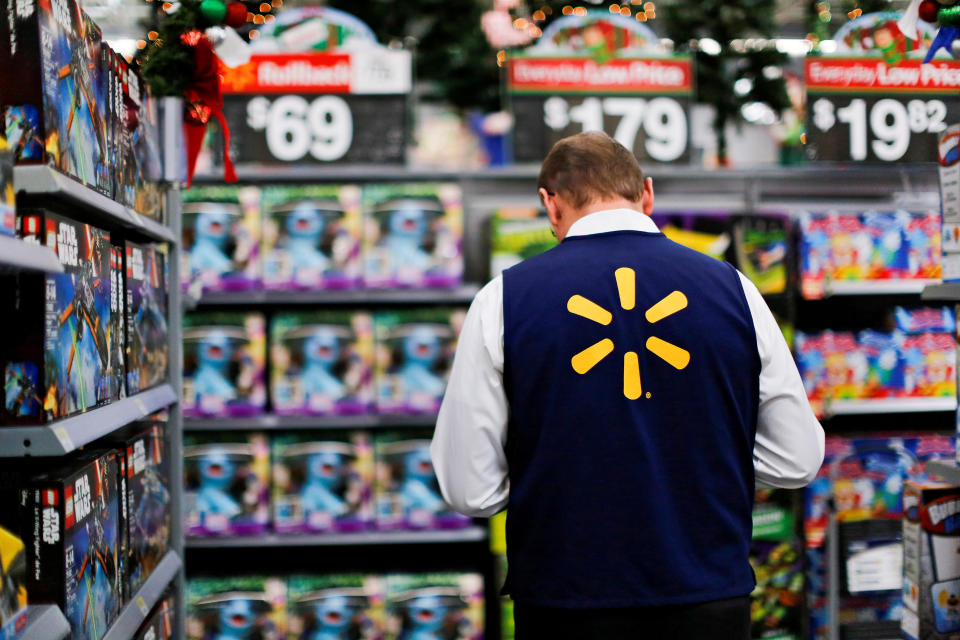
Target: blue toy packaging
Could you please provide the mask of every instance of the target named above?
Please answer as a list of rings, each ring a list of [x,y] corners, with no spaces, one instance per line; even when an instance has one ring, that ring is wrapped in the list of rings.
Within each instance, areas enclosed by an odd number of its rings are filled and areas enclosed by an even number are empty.
[[[373,320],[369,313],[338,310],[276,314],[271,320],[271,399],[274,412],[281,415],[299,414],[322,415],[350,415],[370,413],[374,410],[373,365]]]
[[[386,581],[383,577],[357,574],[331,574],[327,575],[295,575],[288,578],[287,585],[288,603],[287,640],[336,640],[354,638],[369,640],[384,640],[384,626],[386,614]]]
[[[0,6],[0,40],[7,45],[0,49],[0,86],[4,87],[2,107],[6,107],[6,136],[14,149],[17,162],[47,164],[108,196],[113,194],[113,180],[107,147],[108,113],[107,80],[101,62],[101,31],[74,0],[32,0],[25,2],[6,0]]]
[[[904,495],[903,544],[904,579],[903,588],[904,612],[900,626],[906,637],[912,640],[949,640],[960,636],[960,556],[957,551],[960,540],[960,488],[933,482],[917,482],[907,481]]]
[[[267,437],[261,433],[246,432],[228,433],[189,433],[184,436],[184,513],[187,536],[256,535],[266,531],[270,522],[269,484],[270,472],[270,449]]]
[[[236,576],[227,578],[191,578],[187,584],[187,609],[186,632],[187,640],[224,640],[229,639],[284,640],[287,599],[285,581],[279,578],[252,576]]]
[[[471,524],[471,519],[452,510],[443,500],[430,456],[431,431],[414,429],[401,432],[378,433],[375,442],[376,477],[375,497],[377,526],[381,529],[449,529],[462,528]]]
[[[77,223],[47,212],[25,214],[21,219],[23,235],[26,241],[42,243],[55,251],[65,273],[51,275],[25,274],[18,278],[15,286],[7,287],[10,326],[16,326],[22,334],[15,340],[7,340],[2,348],[5,380],[5,412],[7,420],[14,423],[32,423],[65,417],[108,403],[111,399],[114,376],[110,350],[111,300],[110,249],[109,234],[88,225]]]
[[[838,521],[845,522],[872,519],[899,519],[902,514],[902,496],[903,484],[906,479],[922,477],[923,466],[914,450],[912,441],[899,437],[857,438],[850,441],[850,450],[844,455],[837,456],[831,463],[831,470],[833,497]]]
[[[871,212],[864,215],[864,225],[873,242],[873,247],[867,277],[871,279],[901,279],[910,277],[909,264],[909,245],[907,241],[907,230],[910,220],[910,215],[902,210],[890,213]]]
[[[259,253],[260,249],[260,192],[254,187],[210,186],[191,188],[183,193],[183,202],[181,270],[184,290],[199,282],[204,291],[228,291],[249,290],[258,287],[261,281]]]
[[[262,313],[249,313],[215,312],[191,314],[184,317],[184,382],[183,405],[185,415],[206,417],[215,416],[249,416],[263,413],[266,404],[265,363],[266,352],[265,319]]]
[[[34,478],[21,493],[22,532],[25,536],[29,596],[32,603],[52,603],[60,606],[70,624],[72,640],[101,640],[118,614],[122,598],[118,551],[119,529],[118,465],[115,452],[87,454],[64,468]]]
[[[295,290],[300,289],[347,289],[362,286],[363,280],[362,243],[363,225],[361,189],[353,185],[310,185],[306,186],[275,186],[264,189],[262,239],[264,261],[263,272],[264,286],[269,289]]]
[[[466,315],[462,309],[423,309],[377,313],[374,319],[376,352],[375,363],[376,402],[378,411],[383,414],[398,413],[434,413],[439,410],[456,347],[456,340]]]
[[[126,344],[126,357],[127,393],[131,395],[155,386],[167,380],[169,353],[167,322],[167,307],[165,255],[156,247],[127,242],[125,248],[126,326],[124,332]]]
[[[410,184],[372,185],[363,188],[363,198],[365,213],[365,283],[372,288],[421,287],[452,287],[462,283],[464,265],[462,253],[463,214],[462,195],[459,186],[452,184]]]
[[[14,236],[16,232],[16,205],[13,178],[13,152],[7,143],[4,129],[0,127],[0,235]],[[0,124],[3,120],[3,109],[0,105]]]
[[[25,547],[21,538],[0,526],[0,640],[11,640],[18,637],[26,624],[27,593],[26,588],[27,581]]]
[[[365,432],[316,431],[291,433],[274,436],[272,440],[272,504],[274,529],[279,533],[318,533],[332,531],[350,532],[367,530],[373,526],[373,449],[370,435]]]
[[[936,211],[921,212],[911,213],[911,218],[906,230],[906,235],[909,248],[907,278],[939,280],[942,276],[941,227],[940,213]]]
[[[483,578],[476,574],[436,573],[437,574],[393,575],[387,577],[387,638],[395,640],[482,640],[484,633],[484,587]]]

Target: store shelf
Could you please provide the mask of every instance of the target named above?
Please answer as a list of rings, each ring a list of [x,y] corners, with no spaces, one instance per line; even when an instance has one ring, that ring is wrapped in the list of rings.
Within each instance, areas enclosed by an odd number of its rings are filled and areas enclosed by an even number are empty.
[[[34,605],[27,608],[26,623],[19,634],[11,636],[17,640],[62,640],[70,634],[70,625],[57,605]]]
[[[142,418],[177,401],[177,394],[169,383],[81,414],[44,425],[30,426],[0,426],[0,457],[49,456],[64,455],[108,434],[129,423]]]
[[[62,267],[55,253],[50,249],[37,243],[27,242],[10,236],[0,235],[0,272],[24,270],[39,271],[51,273],[59,273],[63,271]]]
[[[133,599],[124,606],[116,620],[104,636],[102,640],[129,640],[133,638],[139,628],[146,619],[154,605],[158,602],[164,591],[172,582],[182,567],[182,562],[178,554],[170,550],[157,566]]]
[[[230,292],[217,292],[205,293],[201,299],[185,303],[185,307],[228,306],[240,306],[345,305],[352,306],[375,305],[418,305],[435,304],[439,305],[470,304],[480,287],[471,283],[451,289],[366,289],[337,291],[331,290],[299,291],[266,291],[262,290]]]
[[[931,460],[925,463],[925,468],[928,474],[936,475],[942,478],[947,482],[960,486],[960,468],[955,461],[937,460]]]
[[[904,413],[917,413],[954,411],[957,407],[957,401],[955,397],[932,397],[930,398],[892,398],[852,400],[838,400],[826,404],[824,413],[828,417],[836,415],[891,414]]]
[[[929,285],[922,291],[922,300],[939,301],[960,301],[960,282],[942,283],[938,281],[934,284]]]
[[[287,416],[267,415],[244,418],[188,418],[184,420],[184,429],[190,431],[265,430],[352,429],[368,429],[414,427],[430,427],[436,424],[437,414],[423,414],[421,415],[367,415],[345,416]]]
[[[913,280],[875,280],[853,281],[834,281],[827,284],[825,288],[825,296],[852,295],[896,295],[921,294],[929,286],[940,282],[939,280],[923,279]]]
[[[308,547],[325,546],[352,546],[408,544],[440,544],[463,543],[482,541],[488,538],[487,528],[472,526],[464,529],[453,530],[407,531],[379,531],[355,533],[337,533],[308,535],[294,534],[286,535],[270,534],[257,536],[241,537],[188,538],[186,542],[187,549],[218,548]]]
[[[156,221],[141,215],[131,209],[53,169],[46,166],[33,165],[14,167],[14,184],[18,193],[29,200],[33,198],[42,198],[46,204],[52,198],[63,204],[85,209],[96,217],[109,219],[110,221],[154,240],[175,242],[176,238],[172,230]]]

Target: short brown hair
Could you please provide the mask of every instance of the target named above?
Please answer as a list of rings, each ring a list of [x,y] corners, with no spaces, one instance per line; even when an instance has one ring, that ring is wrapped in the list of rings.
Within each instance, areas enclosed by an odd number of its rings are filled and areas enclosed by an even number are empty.
[[[633,153],[605,133],[592,130],[562,139],[555,144],[542,164],[538,180],[538,187],[562,196],[578,208],[599,200],[619,197],[638,203],[642,198],[644,186],[644,175]]]

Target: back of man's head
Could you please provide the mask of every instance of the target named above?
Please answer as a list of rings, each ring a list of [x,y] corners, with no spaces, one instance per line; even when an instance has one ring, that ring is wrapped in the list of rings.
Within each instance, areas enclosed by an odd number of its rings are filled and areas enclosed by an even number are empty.
[[[644,189],[644,178],[642,170],[633,153],[605,133],[597,131],[591,131],[564,138],[555,144],[542,164],[538,182],[538,188],[560,195],[578,209],[590,203],[622,198],[632,202],[641,202]]]

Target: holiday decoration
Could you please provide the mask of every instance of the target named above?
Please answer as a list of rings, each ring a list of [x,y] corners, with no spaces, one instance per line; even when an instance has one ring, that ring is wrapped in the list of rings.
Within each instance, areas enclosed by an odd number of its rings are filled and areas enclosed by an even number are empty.
[[[224,21],[227,11],[226,5],[220,0],[202,0],[200,7],[201,12],[211,26],[219,25]]]
[[[235,1],[229,3],[226,8],[226,17],[224,21],[225,25],[234,29],[239,29],[246,23],[248,11],[246,6],[241,2]]]

